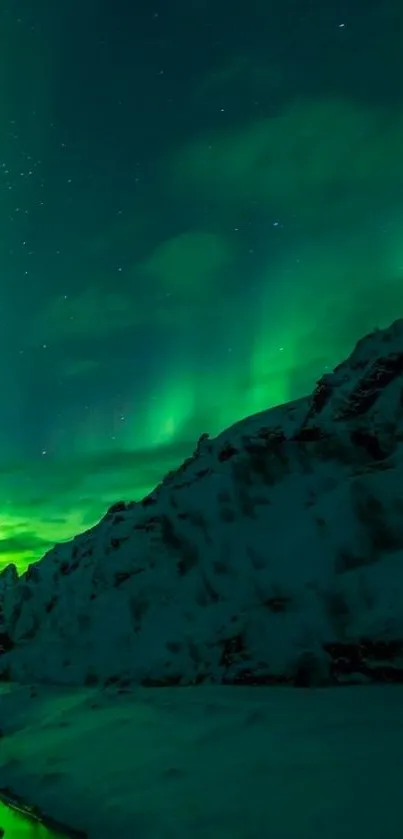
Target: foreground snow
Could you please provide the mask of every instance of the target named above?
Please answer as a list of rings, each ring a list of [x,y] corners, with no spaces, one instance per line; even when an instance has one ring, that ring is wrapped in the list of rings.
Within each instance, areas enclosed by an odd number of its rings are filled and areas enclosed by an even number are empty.
[[[217,687],[136,689],[128,694],[94,689],[33,688],[8,685],[0,692],[0,727],[3,733],[0,755],[0,787],[7,786],[60,821],[87,832],[89,839],[320,839],[401,839],[403,832],[402,789],[403,777],[403,689],[399,686],[356,687],[302,691],[288,689]]]

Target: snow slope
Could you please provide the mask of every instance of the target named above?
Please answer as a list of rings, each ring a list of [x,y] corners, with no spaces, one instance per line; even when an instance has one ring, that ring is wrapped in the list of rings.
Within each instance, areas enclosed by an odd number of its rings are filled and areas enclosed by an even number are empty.
[[[87,834],[88,839],[303,839],[402,839],[403,815],[401,804],[403,736],[403,686],[379,686],[299,691],[292,689],[209,686],[150,690],[142,688],[126,693],[94,688],[10,687],[0,698],[0,726],[4,733],[0,754],[0,787],[7,786],[50,816]]]
[[[12,566],[0,574],[0,678],[84,685],[106,684],[179,685],[210,681],[229,684],[332,684],[348,680],[403,681],[403,324],[400,319],[387,330],[374,332],[359,343],[349,359],[321,379],[311,396],[246,419],[211,440],[203,434],[193,457],[167,476],[159,487],[140,503],[117,503],[98,525],[68,543],[58,545],[18,580]]]

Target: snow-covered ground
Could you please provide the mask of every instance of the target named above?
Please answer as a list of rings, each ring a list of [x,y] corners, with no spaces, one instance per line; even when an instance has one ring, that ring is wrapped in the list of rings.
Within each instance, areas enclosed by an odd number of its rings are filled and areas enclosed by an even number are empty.
[[[3,687],[0,696],[0,727],[3,734],[0,753],[0,787],[8,786],[53,817],[87,833],[90,839],[321,839],[403,839],[403,687],[385,686],[313,689],[224,687],[138,688],[128,693],[81,688],[23,687],[11,684]]]

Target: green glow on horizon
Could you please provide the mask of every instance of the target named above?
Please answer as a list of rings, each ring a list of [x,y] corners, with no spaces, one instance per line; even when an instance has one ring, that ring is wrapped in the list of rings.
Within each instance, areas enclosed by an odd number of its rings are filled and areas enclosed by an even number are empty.
[[[17,839],[61,839],[62,834],[60,832],[56,833],[46,827],[38,821],[28,817],[18,810],[13,808],[8,807],[0,801],[0,824],[4,832],[4,836]]]

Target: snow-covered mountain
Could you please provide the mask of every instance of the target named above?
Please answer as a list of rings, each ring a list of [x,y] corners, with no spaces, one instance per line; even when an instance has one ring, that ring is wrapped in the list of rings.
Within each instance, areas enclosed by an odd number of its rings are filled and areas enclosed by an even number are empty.
[[[0,576],[0,678],[79,684],[108,683],[154,685],[195,684],[207,681],[237,684],[326,684],[352,680],[403,681],[403,319],[387,329],[373,333],[358,343],[350,358],[320,380],[312,395],[241,421],[213,440],[203,435],[192,458],[166,477],[160,486],[140,503],[117,502],[97,526],[68,542],[57,546],[19,578],[11,565]]]

